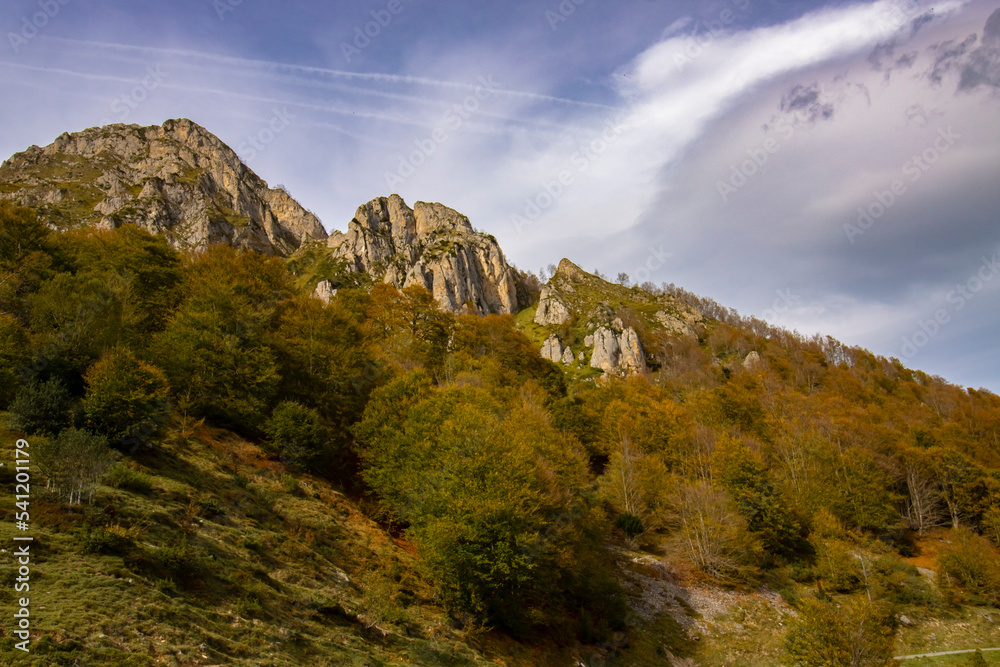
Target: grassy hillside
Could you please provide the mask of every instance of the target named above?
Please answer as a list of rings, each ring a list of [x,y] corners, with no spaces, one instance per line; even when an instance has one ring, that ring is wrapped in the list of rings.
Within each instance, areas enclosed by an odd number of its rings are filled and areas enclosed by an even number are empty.
[[[32,610],[37,641],[29,657],[14,649],[9,633],[1,643],[4,664],[45,665],[102,664],[112,665],[195,664],[269,665],[484,664],[488,662],[429,600],[430,590],[413,568],[412,546],[389,536],[328,482],[306,475],[289,475],[281,466],[267,461],[260,449],[228,431],[203,427],[185,442],[133,457],[108,473],[92,504],[69,506],[44,493],[44,476],[35,473],[32,507]],[[0,481],[0,540],[12,545],[14,492],[11,456],[5,456]],[[13,567],[5,558],[1,593],[5,608],[13,603]],[[6,432],[2,438],[5,455],[11,453],[16,434]]]

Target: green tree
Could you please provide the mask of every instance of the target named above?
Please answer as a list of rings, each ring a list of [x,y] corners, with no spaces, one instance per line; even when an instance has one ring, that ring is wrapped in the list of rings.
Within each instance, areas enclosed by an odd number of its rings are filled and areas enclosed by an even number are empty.
[[[142,318],[132,282],[115,273],[106,273],[98,271],[61,272],[43,283],[29,298],[33,363],[50,374],[60,376],[75,394],[82,390],[82,377],[87,368],[111,348],[120,344],[138,344],[141,339],[138,326]]]
[[[797,523],[786,510],[786,503],[774,486],[763,462],[740,441],[724,435],[717,443],[713,458],[714,478],[733,498],[738,512],[747,522],[747,529],[760,537],[763,546],[767,553],[790,556],[807,548]]]
[[[194,413],[234,428],[257,431],[266,417],[269,406],[278,389],[280,378],[274,352],[268,341],[292,292],[291,277],[278,260],[253,253],[241,253],[227,246],[213,246],[193,260],[186,270],[188,298],[154,343],[157,357],[172,387],[190,390],[189,400]]]
[[[181,254],[172,247],[163,235],[154,235],[132,224],[127,224],[112,230],[87,229],[70,231],[59,236],[59,246],[78,272],[117,277],[130,286],[138,314],[135,326],[138,333],[145,335],[161,330],[183,298]]]
[[[893,664],[893,647],[894,617],[888,604],[879,601],[871,602],[861,596],[838,604],[805,599],[800,609],[800,616],[795,625],[791,627],[786,638],[787,649],[795,665],[802,667],[881,667]]]
[[[16,313],[25,320],[22,299],[37,288],[41,281],[51,275],[54,266],[60,263],[57,259],[58,253],[50,231],[31,209],[14,205],[5,200],[0,200],[0,309],[8,313]]]
[[[26,353],[29,344],[27,332],[16,316],[8,313],[0,313],[0,408],[5,408],[14,398],[24,376],[31,376],[31,370],[27,365],[28,360]]]
[[[588,487],[586,462],[578,448],[553,429],[538,406],[471,387],[432,389],[425,375],[416,372],[400,378],[375,391],[357,431],[364,478],[394,516],[408,526],[441,599],[456,613],[468,615],[480,623],[497,624],[515,631],[524,630],[538,619],[553,619],[586,607],[607,619],[614,615],[614,587],[601,568],[606,559],[601,546],[607,526],[595,501],[583,491]],[[603,611],[595,606],[594,595],[602,597]]]
[[[325,436],[320,416],[316,410],[291,401],[282,401],[274,410],[270,418],[265,425],[264,430],[267,435],[269,448],[271,452],[287,463],[307,469],[320,457],[325,440]]]
[[[128,348],[116,347],[90,368],[85,376],[86,388],[84,410],[87,426],[97,433],[106,436],[115,447],[127,450],[141,444],[148,444],[151,438],[159,432],[168,415],[168,386],[166,378],[159,369],[136,358]]]
[[[33,378],[22,386],[9,407],[9,428],[31,434],[55,435],[71,424],[70,394],[61,381],[55,378],[43,382]]]
[[[371,352],[363,337],[362,328],[337,299],[328,305],[310,295],[298,295],[287,302],[277,326],[268,341],[274,352],[280,376],[279,394],[283,397],[317,409],[340,446],[344,447],[349,425],[360,419],[368,395],[383,379],[382,369],[373,362]]]

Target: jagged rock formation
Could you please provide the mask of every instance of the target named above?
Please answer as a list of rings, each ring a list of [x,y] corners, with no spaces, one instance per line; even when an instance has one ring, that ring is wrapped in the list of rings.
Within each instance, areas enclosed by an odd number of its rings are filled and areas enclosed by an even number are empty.
[[[591,359],[591,367],[601,369],[607,374],[631,374],[645,372],[647,368],[645,360],[645,354],[635,329],[631,327],[625,327],[620,319],[616,319],[610,327],[599,327],[589,339],[592,343],[594,350]]]
[[[645,352],[636,327],[649,332],[661,331],[669,335],[692,335],[703,320],[702,315],[686,304],[670,296],[653,294],[640,289],[610,283],[581,269],[567,259],[563,259],[554,275],[542,289],[533,322],[545,328],[559,327],[562,336],[570,322],[570,335],[583,340],[584,347],[591,350],[589,366],[610,375],[642,373],[648,369]],[[587,362],[584,351],[575,357],[571,349],[563,348],[559,338],[552,331],[542,347],[542,357],[566,364]],[[632,324],[623,323],[624,312]]]
[[[403,288],[417,284],[429,289],[442,308],[454,312],[472,311],[480,313],[508,314],[518,311],[516,273],[506,260],[495,238],[474,230],[467,217],[441,204],[417,202],[411,210],[398,195],[375,199],[358,208],[345,233],[334,231],[327,241],[335,257],[345,259],[350,270],[367,273],[375,280]]]
[[[578,359],[570,346],[563,347],[561,342],[557,335],[553,333],[549,337],[543,344],[541,350],[541,357],[556,363],[561,363],[564,365],[574,365]]]
[[[570,347],[566,347],[563,352],[561,359],[561,363],[565,365],[571,365],[575,362],[575,357],[573,351]]]
[[[549,289],[548,286],[544,286],[541,291],[539,303],[534,320],[535,323],[543,326],[550,325],[560,325],[568,322],[571,318],[571,314],[563,302],[559,299],[558,295]]]
[[[548,339],[544,342],[541,351],[542,358],[558,363],[562,360],[563,352],[561,343],[559,339],[555,334],[551,334]]]
[[[314,290],[313,295],[325,303],[329,303],[334,296],[336,295],[338,290],[333,288],[331,282],[327,280],[321,280],[316,286]]]
[[[87,224],[111,228],[131,222],[154,233],[162,232],[175,247],[201,249],[212,243],[225,243],[267,254],[289,255],[306,241],[325,239],[327,235],[319,220],[281,189],[271,189],[221,140],[189,119],[167,120],[162,126],[112,125],[62,135],[46,148],[34,146],[11,157],[0,166],[0,197],[39,209],[49,224],[61,228]]]

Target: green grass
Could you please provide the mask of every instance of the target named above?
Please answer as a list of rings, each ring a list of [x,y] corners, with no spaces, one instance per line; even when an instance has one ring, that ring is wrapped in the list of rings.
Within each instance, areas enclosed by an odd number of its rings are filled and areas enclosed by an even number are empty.
[[[944,609],[931,616],[925,609],[922,614],[906,612],[915,625],[902,628],[896,643],[896,655],[909,655],[981,648],[1000,647],[1000,610],[993,608],[963,607],[959,609]],[[1000,664],[998,652],[983,653],[989,664]],[[932,659],[945,662],[929,662],[925,664],[962,664],[961,659],[957,662],[947,662],[954,658],[949,656]],[[904,663],[908,665],[921,664],[917,659]]]
[[[119,487],[101,486],[94,504],[70,507],[45,496],[42,474],[33,470],[31,603],[34,640],[29,656],[15,649],[9,635],[0,641],[0,664],[39,665],[107,664],[128,665],[205,663],[235,665],[487,664],[483,656],[433,602],[428,584],[420,577],[414,557],[360,512],[353,502],[321,479],[299,475],[293,488],[287,471],[263,459],[258,449],[227,432],[204,428],[192,443],[146,452],[109,478]],[[13,534],[12,433],[0,438],[6,465],[0,469],[0,541],[10,545]],[[0,600],[7,609],[13,604],[13,570],[9,558],[0,565]]]

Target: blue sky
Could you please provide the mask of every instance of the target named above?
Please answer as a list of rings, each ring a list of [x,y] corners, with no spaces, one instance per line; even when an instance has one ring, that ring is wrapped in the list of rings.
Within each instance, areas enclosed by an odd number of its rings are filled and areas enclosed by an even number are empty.
[[[353,3],[244,0],[116,1],[8,0],[0,12],[0,157],[51,141],[60,134],[108,122],[155,123],[188,116],[228,142],[270,185],[282,184],[330,229],[344,229],[358,204],[396,191],[408,201],[439,201],[468,214],[474,225],[497,236],[511,262],[535,270],[568,256],[586,269],[675,284],[808,335],[820,331],[964,385],[1000,390],[1000,264],[1000,0],[796,2],[782,0],[451,2],[428,0],[379,0]]]

